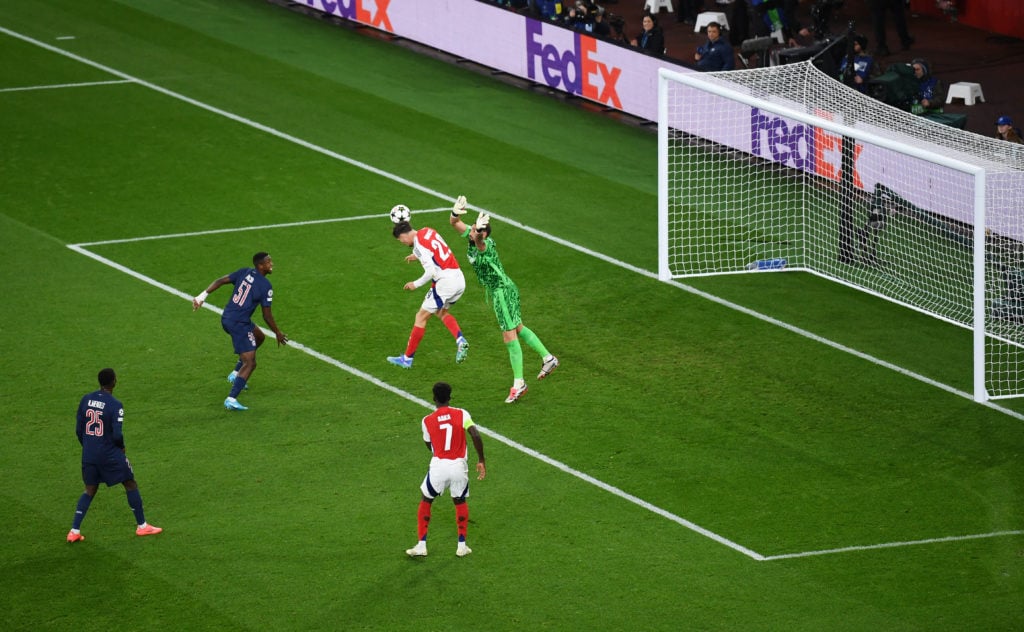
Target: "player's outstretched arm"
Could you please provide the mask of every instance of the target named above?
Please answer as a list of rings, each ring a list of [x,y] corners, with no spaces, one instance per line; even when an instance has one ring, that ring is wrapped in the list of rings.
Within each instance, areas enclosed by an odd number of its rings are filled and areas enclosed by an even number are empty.
[[[458,233],[463,233],[467,228],[466,224],[462,221],[461,216],[467,212],[466,207],[467,204],[466,197],[460,195],[453,206],[449,221]]]
[[[224,276],[213,281],[203,292],[193,298],[193,311],[198,310],[202,306],[209,294],[213,292],[220,287],[230,282],[230,276]]]

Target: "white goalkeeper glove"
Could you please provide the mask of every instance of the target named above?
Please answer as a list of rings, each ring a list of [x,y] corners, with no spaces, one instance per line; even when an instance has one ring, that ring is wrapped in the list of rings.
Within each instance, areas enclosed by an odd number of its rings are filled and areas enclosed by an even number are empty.
[[[452,216],[457,217],[462,215],[467,212],[466,207],[467,203],[466,196],[460,195],[457,199],[455,203],[452,208]]]
[[[488,226],[490,218],[488,214],[481,214],[477,219],[475,225],[476,230],[481,230]]]

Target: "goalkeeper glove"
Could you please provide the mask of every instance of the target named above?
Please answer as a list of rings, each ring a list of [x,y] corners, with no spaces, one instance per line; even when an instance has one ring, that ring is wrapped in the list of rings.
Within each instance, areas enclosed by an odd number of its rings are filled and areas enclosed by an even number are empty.
[[[478,230],[481,230],[488,226],[490,218],[488,214],[482,214],[478,216],[474,227]]]
[[[458,198],[452,208],[452,216],[455,217],[461,216],[467,212],[466,209],[467,201],[465,196],[461,195]]]

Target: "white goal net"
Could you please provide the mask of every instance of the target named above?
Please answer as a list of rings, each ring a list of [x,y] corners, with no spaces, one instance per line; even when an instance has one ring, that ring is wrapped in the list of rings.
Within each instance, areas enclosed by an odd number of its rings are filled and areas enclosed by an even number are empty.
[[[849,88],[806,63],[719,73],[676,73],[662,69],[659,80],[659,276],[664,279],[769,270],[800,270],[823,276],[974,331],[974,399],[1024,396],[1024,146],[976,135],[899,110]]]

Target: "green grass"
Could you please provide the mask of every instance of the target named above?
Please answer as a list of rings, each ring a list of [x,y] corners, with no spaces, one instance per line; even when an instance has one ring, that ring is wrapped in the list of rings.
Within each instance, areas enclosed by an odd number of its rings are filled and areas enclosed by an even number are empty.
[[[858,630],[1017,629],[1024,599],[1024,541],[1021,534],[759,560],[515,448],[515,443],[766,557],[1024,529],[1021,419],[784,328],[782,322],[962,391],[970,389],[969,333],[805,273],[709,277],[678,288],[519,228],[508,219],[648,271],[656,268],[656,138],[650,134],[371,38],[255,0],[57,2],[0,6],[1,26],[399,177],[388,178],[137,84],[0,93],[0,245],[4,253],[0,400],[7,414],[1,458],[7,479],[0,497],[0,600],[7,629],[243,629]],[[400,290],[419,271],[391,236],[385,213],[395,203],[434,210],[414,217],[441,229],[466,263],[443,210],[457,194],[497,214],[494,233],[508,271],[522,288],[524,320],[564,362],[548,381],[533,381],[540,359],[524,350],[531,391],[514,407],[503,404],[511,374],[494,318],[474,280],[454,311],[473,345],[466,364],[453,364],[454,344],[439,323],[430,323],[412,371],[400,371],[383,360],[401,350],[422,294]],[[275,317],[294,342],[352,368],[348,371],[295,348],[262,347],[243,415],[221,409],[233,358],[215,313],[192,311],[187,300],[66,247],[70,244],[334,218],[344,221],[89,246],[88,250],[168,287],[192,295],[263,248],[274,255]],[[414,542],[418,485],[428,462],[418,428],[433,381],[452,382],[456,398],[487,431],[488,479],[472,484],[469,558],[454,557],[454,513],[446,497],[436,503],[429,558],[410,561],[402,552]],[[84,523],[85,543],[64,543],[80,487],[74,408],[104,365],[118,369],[128,448],[151,522],[166,528],[158,538],[136,538],[122,490],[102,488]],[[116,76],[0,33],[0,88],[110,80]]]

